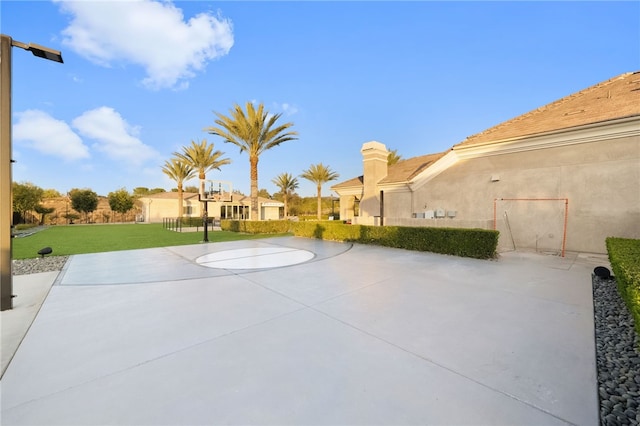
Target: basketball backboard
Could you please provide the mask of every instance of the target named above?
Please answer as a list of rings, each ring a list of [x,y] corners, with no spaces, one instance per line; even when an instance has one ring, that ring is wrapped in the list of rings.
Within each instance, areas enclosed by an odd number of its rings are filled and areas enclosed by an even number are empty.
[[[230,181],[216,180],[207,180],[205,186],[205,190],[204,197],[201,201],[222,202],[231,202],[233,190],[232,189],[232,184]]]

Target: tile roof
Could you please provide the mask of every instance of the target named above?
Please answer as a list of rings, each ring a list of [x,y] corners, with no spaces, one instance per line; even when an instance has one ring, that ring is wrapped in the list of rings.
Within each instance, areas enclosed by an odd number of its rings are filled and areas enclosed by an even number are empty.
[[[600,83],[502,123],[488,129],[480,133],[470,136],[464,141],[454,146],[453,149],[472,145],[481,144],[553,131],[629,117],[640,116],[640,70],[623,74]]]
[[[451,149],[463,148],[468,146],[485,144],[503,140],[521,137],[624,118],[640,116],[640,71],[623,74],[600,83],[502,123],[469,137]],[[387,176],[378,183],[384,184],[408,182],[443,156],[447,152],[416,157],[401,161],[389,167]],[[363,185],[363,175],[331,186],[338,189]]]
[[[443,153],[431,154],[411,158],[404,160],[402,160],[388,168],[388,172],[386,177],[382,179],[379,183],[383,184],[388,183],[395,183],[408,182],[447,153],[444,151]]]
[[[408,182],[440,158],[446,154],[446,152],[441,153],[425,155],[402,160],[395,164],[388,167],[388,171],[387,176],[377,183],[383,184]],[[339,189],[359,186],[363,186],[363,176],[359,176],[332,186],[331,188]]]
[[[362,186],[363,184],[363,177],[362,175],[355,178],[350,179],[346,181],[331,186],[332,190],[334,188],[344,188],[356,186]]]

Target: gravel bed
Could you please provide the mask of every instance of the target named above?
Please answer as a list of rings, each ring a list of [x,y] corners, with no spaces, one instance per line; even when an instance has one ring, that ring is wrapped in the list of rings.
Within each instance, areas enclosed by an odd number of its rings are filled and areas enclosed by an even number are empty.
[[[617,290],[615,278],[604,279],[593,274],[592,278],[594,306],[594,321],[596,341],[596,360],[598,376],[598,391],[600,403],[600,416],[601,424],[605,426],[614,425],[640,425],[640,360],[640,340],[634,328],[634,320]]]
[[[20,275],[44,272],[59,271],[63,268],[69,256],[46,256],[43,258],[26,259],[18,260],[13,260],[12,265],[12,271],[13,275]]]

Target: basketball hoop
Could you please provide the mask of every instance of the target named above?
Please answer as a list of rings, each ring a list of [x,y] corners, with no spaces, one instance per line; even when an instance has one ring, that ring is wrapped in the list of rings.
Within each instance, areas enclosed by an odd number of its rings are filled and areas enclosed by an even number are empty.
[[[233,193],[231,181],[215,180],[208,180],[206,181],[204,197],[201,198],[201,201],[216,202],[231,202]]]
[[[204,234],[203,238],[203,242],[208,242],[208,226],[209,222],[208,217],[208,202],[232,202],[232,186],[230,181],[210,180],[206,180],[209,184],[209,189],[208,191],[205,183],[204,196],[198,193],[198,200],[203,203],[204,207],[203,212],[203,230]]]

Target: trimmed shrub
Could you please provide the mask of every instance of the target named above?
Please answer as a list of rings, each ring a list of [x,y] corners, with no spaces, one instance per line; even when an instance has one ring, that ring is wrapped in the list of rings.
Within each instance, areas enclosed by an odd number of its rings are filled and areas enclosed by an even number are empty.
[[[341,222],[331,221],[305,221],[295,223],[292,228],[294,235],[304,237],[336,241],[355,241],[359,238],[360,226],[358,225],[346,225]]]
[[[640,335],[640,240],[608,237],[606,243],[609,258],[616,280],[618,291],[634,319],[636,332]]]
[[[467,257],[486,259],[495,257],[498,240],[498,231],[479,229],[467,229],[416,227],[350,225],[333,221],[324,221],[320,222],[301,222],[294,224],[293,229],[294,235],[313,238],[338,241],[347,241],[420,251],[425,251]]]
[[[291,222],[285,220],[263,221],[231,220],[224,219],[220,221],[221,230],[254,234],[274,234],[287,233],[291,232]]]
[[[179,219],[183,227],[202,227],[203,225],[203,218],[201,217],[183,217]]]
[[[19,231],[26,230],[39,226],[36,224],[17,224],[19,225],[15,225],[15,229]]]

